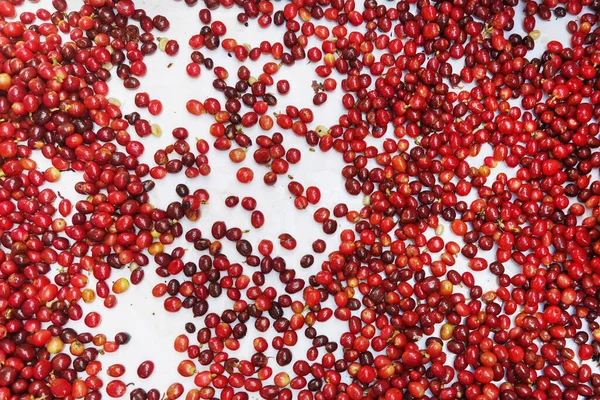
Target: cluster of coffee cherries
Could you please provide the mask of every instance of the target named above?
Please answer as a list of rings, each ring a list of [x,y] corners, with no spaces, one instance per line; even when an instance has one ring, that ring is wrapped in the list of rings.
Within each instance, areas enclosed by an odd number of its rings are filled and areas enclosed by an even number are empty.
[[[178,40],[161,36],[170,33],[170,20],[137,7],[133,0],[51,1],[52,10],[19,11],[24,0],[0,0],[0,400],[131,398],[135,400],[242,400],[254,398],[285,400],[438,399],[496,400],[600,399],[600,376],[594,363],[600,359],[600,125],[600,0],[503,0],[410,1],[298,0],[282,3],[263,0],[187,0],[181,5],[197,12],[200,28],[188,39],[187,79],[211,76],[217,97],[186,99],[185,112],[211,126],[195,140],[188,127],[176,126],[167,139],[161,127],[108,95],[115,83],[135,92],[135,106],[155,117],[163,112],[163,103],[142,90],[147,56],[163,51],[168,57],[185,56]],[[211,168],[208,153],[229,158],[238,182],[248,184],[260,173],[266,190],[285,181],[297,213],[311,213],[317,227],[311,252],[292,263],[300,232],[289,231],[254,243],[245,237],[247,221],[202,222],[201,210],[219,188],[196,189],[207,176],[228,173]],[[153,387],[155,360],[145,360],[135,371],[150,387],[129,387],[124,364],[103,365],[102,357],[135,339],[123,331],[111,337],[97,332],[122,293],[131,290],[163,299],[166,312],[190,315],[184,332],[173,339],[175,351],[185,356],[176,369],[180,380],[166,388]],[[337,153],[344,164],[339,181],[352,200],[327,207],[331,188],[306,185],[290,176],[305,151]],[[229,35],[230,27],[212,17],[225,10],[234,14],[240,26],[266,28],[276,33],[273,40],[248,45]],[[314,76],[312,107],[297,107],[289,94],[297,82],[281,78],[281,71],[308,67]],[[254,231],[270,224],[254,196],[227,196],[225,207],[245,209]],[[150,203],[150,192],[162,178],[181,178],[164,210]],[[546,20],[567,26],[568,40],[540,42]],[[173,142],[156,151],[150,163],[142,162],[146,146],[159,137]],[[319,124],[319,112],[329,108],[341,111],[333,125]],[[60,194],[74,176],[78,200]],[[144,276],[156,273],[164,282],[148,289]],[[107,312],[88,311],[88,304],[101,300]],[[303,138],[306,148],[288,146],[290,136]],[[82,320],[91,332],[77,332],[71,322]],[[224,311],[210,309],[214,298],[228,304]],[[241,63],[235,71],[225,67],[231,57]],[[293,351],[302,341],[311,343],[306,352]],[[493,290],[483,289],[482,280],[492,278]],[[338,240],[329,250],[323,234]],[[331,334],[331,325],[342,326],[342,334]],[[281,285],[268,286],[274,275]]]

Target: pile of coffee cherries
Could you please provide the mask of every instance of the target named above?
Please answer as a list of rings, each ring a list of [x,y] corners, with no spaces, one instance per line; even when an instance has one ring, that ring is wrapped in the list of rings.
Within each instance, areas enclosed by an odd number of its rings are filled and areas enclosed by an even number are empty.
[[[344,0],[186,0],[172,3],[198,15],[196,33],[187,38],[168,38],[170,21],[131,0],[46,1],[32,12],[24,0],[0,0],[0,400],[98,399],[128,397],[132,400],[269,399],[287,400],[432,399],[502,400],[600,399],[600,291],[600,78],[600,0],[414,0],[390,2]],[[176,312],[190,317],[180,335],[169,339],[184,357],[174,374],[179,380],[166,388],[153,386],[155,362],[150,356],[135,371],[148,387],[127,384],[124,364],[104,364],[102,358],[137,338],[124,331],[111,336],[99,333],[121,294],[128,291],[163,299],[162,319]],[[236,179],[244,185],[258,178],[265,190],[284,185],[298,213],[314,218],[315,232],[283,232],[276,238],[248,241],[242,221],[203,222],[202,211],[213,193],[201,183],[208,177],[232,172],[210,167],[210,157],[230,159]],[[185,72],[190,80],[210,76],[218,96],[185,99],[183,112],[211,124],[207,132],[191,134],[191,127],[165,128],[141,116],[163,114],[163,102],[145,91],[142,77],[149,73],[146,57],[189,57],[186,65],[174,65],[171,74]],[[328,207],[330,187],[307,186],[289,174],[309,150],[326,159],[325,152],[337,153],[344,166],[336,185],[343,185],[351,200]],[[278,77],[278,72],[301,68],[314,74],[312,108],[293,105],[294,81]],[[273,40],[246,44],[213,15],[233,12],[240,27],[268,28]],[[252,195],[229,195],[224,206],[244,209],[256,232],[270,223]],[[151,203],[151,192],[164,177],[178,180],[164,209]],[[542,41],[540,26],[550,19],[567,28],[567,41]],[[291,262],[299,235],[313,235],[312,251]],[[108,91],[117,87],[133,91],[135,100],[128,111]],[[333,124],[320,124],[317,110],[343,110]],[[160,136],[169,143],[146,159],[145,149]],[[290,147],[287,137],[301,138],[306,147]],[[493,290],[482,289],[481,280],[493,276]],[[211,308],[215,298],[228,305],[224,311]],[[103,302],[102,312],[89,310],[93,302]],[[311,343],[305,352],[296,350],[302,340]],[[80,198],[61,195],[69,186]],[[148,286],[149,273],[163,282]],[[80,319],[89,330],[74,329]]]

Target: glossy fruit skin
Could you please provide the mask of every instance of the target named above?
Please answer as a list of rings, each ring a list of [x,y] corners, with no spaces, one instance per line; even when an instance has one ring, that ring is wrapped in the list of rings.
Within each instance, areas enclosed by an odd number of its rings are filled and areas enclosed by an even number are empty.
[[[106,393],[107,393],[109,397],[115,398],[119,398],[124,396],[126,392],[127,388],[126,384],[122,381],[118,380],[113,380],[109,382],[108,383],[106,387]]]
[[[238,170],[236,176],[239,182],[244,183],[248,183],[252,181],[254,177],[254,173],[251,169],[246,167],[243,167]]]
[[[149,378],[152,374],[154,370],[154,364],[152,361],[148,360],[141,363],[140,364],[137,369],[137,374],[140,378],[145,379]]]

